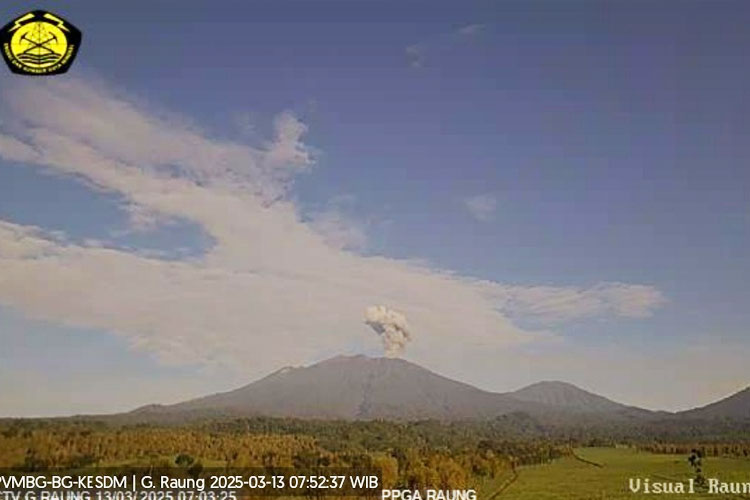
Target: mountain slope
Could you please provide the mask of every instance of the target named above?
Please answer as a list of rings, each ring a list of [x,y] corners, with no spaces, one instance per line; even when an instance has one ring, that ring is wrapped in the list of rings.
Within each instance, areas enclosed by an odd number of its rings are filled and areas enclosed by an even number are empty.
[[[691,418],[706,419],[718,418],[735,419],[743,419],[750,418],[750,386],[728,397],[700,408],[685,411],[678,413],[679,416]]]
[[[515,398],[522,401],[542,404],[572,411],[597,413],[606,412],[615,412],[628,409],[625,405],[612,401],[604,397],[586,391],[568,383],[556,381],[543,381],[523,388],[509,394]]]

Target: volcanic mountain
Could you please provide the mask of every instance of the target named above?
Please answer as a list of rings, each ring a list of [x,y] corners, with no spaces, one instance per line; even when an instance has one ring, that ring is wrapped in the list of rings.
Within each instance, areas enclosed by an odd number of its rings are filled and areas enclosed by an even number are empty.
[[[542,381],[528,386],[512,393],[513,397],[522,401],[538,403],[553,407],[563,408],[573,411],[597,413],[604,412],[615,412],[625,410],[625,406],[601,396],[586,391],[566,382],[554,381]]]
[[[130,415],[218,414],[278,416],[285,417],[356,420],[385,419],[405,420],[426,419],[453,420],[490,418],[514,412],[540,415],[585,413],[614,415],[631,408],[582,390],[572,385],[559,382],[542,382],[512,393],[499,393],[489,392],[442,376],[403,359],[375,358],[359,356],[338,356],[307,367],[281,369],[257,381],[233,391],[216,394],[168,406],[152,405],[133,411]]]

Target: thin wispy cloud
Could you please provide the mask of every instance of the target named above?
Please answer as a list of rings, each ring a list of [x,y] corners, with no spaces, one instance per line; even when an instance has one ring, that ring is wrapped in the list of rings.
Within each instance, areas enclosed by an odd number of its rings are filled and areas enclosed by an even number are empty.
[[[469,36],[473,36],[478,35],[485,30],[485,24],[471,24],[461,27],[455,32],[460,35]]]
[[[479,221],[486,222],[490,221],[494,218],[497,208],[497,200],[495,196],[487,194],[481,194],[468,197],[463,200],[464,206],[473,217]]]
[[[366,230],[366,224],[352,216],[341,206],[335,203],[329,203],[329,206],[320,211],[312,212],[309,217],[309,226],[325,238],[326,243],[333,247],[345,250],[351,250],[360,251],[366,248],[368,241]]]
[[[409,66],[413,68],[420,68],[425,66],[428,54],[442,51],[458,43],[463,39],[480,36],[486,29],[486,25],[477,23],[462,26],[452,31],[448,31],[432,38],[408,45],[404,50]]]
[[[666,299],[661,292],[650,286],[619,283],[607,283],[584,289],[572,287],[534,286],[521,287],[515,286],[508,287],[498,295],[498,299],[504,302],[503,310],[511,311],[513,317],[531,317],[549,324],[563,322],[575,319],[600,315],[613,315],[636,318],[647,317],[657,308],[665,304]]]
[[[215,138],[183,118],[149,111],[146,107],[103,86],[71,79],[40,82],[2,88],[6,106],[0,131],[0,158],[72,177],[122,200],[135,228],[151,227],[176,218],[197,223],[215,244],[203,255],[166,260],[142,252],[108,248],[93,238],[84,244],[73,243],[57,232],[0,220],[0,304],[35,318],[69,326],[115,333],[166,363],[197,363],[222,366],[256,375],[290,362],[305,362],[358,341],[377,343],[361,320],[362,311],[372,304],[388,304],[405,313],[424,346],[413,351],[426,359],[436,352],[465,352],[541,342],[550,337],[549,330],[531,331],[520,327],[511,319],[516,312],[557,321],[604,315],[634,317],[649,315],[664,301],[660,291],[644,285],[600,284],[589,287],[518,287],[473,278],[417,262],[357,254],[367,235],[341,211],[331,210],[305,217],[287,195],[297,174],[313,170],[316,150],[305,142],[307,126],[289,111],[277,115],[272,137],[256,146]],[[495,206],[486,201],[472,204],[483,217]]]

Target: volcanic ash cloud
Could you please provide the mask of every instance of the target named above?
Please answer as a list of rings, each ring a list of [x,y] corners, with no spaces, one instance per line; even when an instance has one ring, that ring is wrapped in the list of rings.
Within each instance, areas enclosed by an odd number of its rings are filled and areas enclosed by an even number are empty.
[[[402,354],[408,342],[410,342],[412,337],[405,315],[402,313],[381,305],[368,307],[365,311],[365,323],[368,325],[381,337],[387,357],[397,357]]]

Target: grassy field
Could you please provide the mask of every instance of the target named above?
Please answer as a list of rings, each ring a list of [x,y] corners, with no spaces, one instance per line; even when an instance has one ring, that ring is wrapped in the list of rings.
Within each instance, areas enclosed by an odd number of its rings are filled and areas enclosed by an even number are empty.
[[[575,451],[578,457],[600,465],[593,465],[573,457],[567,457],[546,465],[518,468],[518,476],[510,485],[495,495],[494,499],[542,500],[549,499],[605,499],[682,498],[701,499],[742,498],[750,499],[750,495],[711,495],[698,491],[694,494],[673,494],[665,495],[634,493],[628,487],[629,478],[649,478],[651,482],[682,481],[686,483],[693,474],[687,462],[687,456],[659,455],[626,448],[583,448]],[[704,475],[708,478],[716,478],[722,481],[750,482],[750,461],[730,458],[709,458],[704,460]],[[509,478],[498,478],[494,485],[486,485],[480,498],[488,499],[506,483]]]

